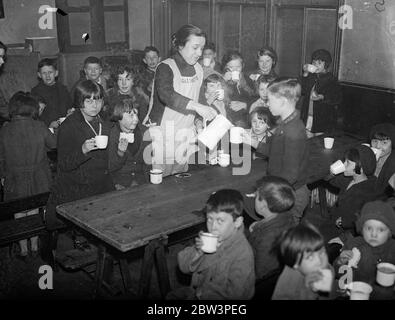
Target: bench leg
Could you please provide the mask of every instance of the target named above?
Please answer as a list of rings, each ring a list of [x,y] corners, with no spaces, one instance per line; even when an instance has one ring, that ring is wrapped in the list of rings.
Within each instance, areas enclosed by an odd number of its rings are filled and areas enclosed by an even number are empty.
[[[158,241],[158,245],[155,251],[156,265],[158,273],[158,277],[160,289],[162,297],[163,298],[165,298],[167,294],[170,290],[170,285],[169,276],[166,257],[165,248],[165,243],[162,241]]]
[[[150,283],[154,261],[155,248],[155,244],[152,240],[145,248],[142,266],[139,285],[138,296],[142,298],[147,298],[150,287]]]
[[[106,250],[105,246],[101,245],[99,245],[98,250],[98,254],[96,267],[95,280],[94,298],[98,298],[97,297],[100,292],[103,280],[105,266]]]

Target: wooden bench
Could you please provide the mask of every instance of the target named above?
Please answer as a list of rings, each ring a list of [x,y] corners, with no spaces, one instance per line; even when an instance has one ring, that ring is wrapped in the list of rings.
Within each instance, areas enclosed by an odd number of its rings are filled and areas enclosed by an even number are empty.
[[[0,248],[11,244],[17,241],[44,234],[46,231],[44,216],[44,207],[46,206],[49,196],[49,192],[45,192],[37,195],[3,202],[0,202]],[[39,212],[38,214],[15,219],[14,214],[17,213],[29,210],[35,209],[39,207]]]

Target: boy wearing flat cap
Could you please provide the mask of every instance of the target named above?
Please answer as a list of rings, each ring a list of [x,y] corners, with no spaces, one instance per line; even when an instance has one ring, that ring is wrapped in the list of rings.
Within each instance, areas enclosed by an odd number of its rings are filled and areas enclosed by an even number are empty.
[[[346,265],[356,252],[352,248],[357,248],[360,253],[360,260],[353,269],[353,281],[362,281],[373,284],[376,278],[377,264],[381,262],[385,262],[395,264],[395,241],[392,237],[395,233],[395,212],[389,204],[378,199],[377,201],[369,202],[364,205],[356,224],[358,233],[362,235],[355,238],[351,238],[346,242],[340,255],[335,262],[335,266]]]

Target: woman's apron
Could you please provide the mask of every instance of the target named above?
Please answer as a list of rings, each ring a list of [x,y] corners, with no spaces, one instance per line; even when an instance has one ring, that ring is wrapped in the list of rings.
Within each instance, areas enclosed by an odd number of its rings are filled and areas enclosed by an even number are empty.
[[[194,126],[195,113],[192,110],[191,113],[186,115],[178,112],[166,106],[159,127],[162,134],[162,142],[153,143],[153,150],[154,154],[152,168],[163,170],[163,176],[171,175],[182,172],[188,171],[188,158],[197,150],[195,145],[196,137]],[[191,77],[186,77],[182,76],[174,60],[170,58],[161,62],[168,65],[173,70],[173,85],[174,91],[196,102],[198,101],[200,89],[203,81],[203,70],[199,63],[194,64],[195,71],[195,75]]]

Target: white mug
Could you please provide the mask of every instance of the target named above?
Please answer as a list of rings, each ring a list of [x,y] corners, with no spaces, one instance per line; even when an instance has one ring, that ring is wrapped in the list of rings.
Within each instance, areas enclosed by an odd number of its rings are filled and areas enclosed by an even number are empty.
[[[225,95],[224,89],[219,89],[215,91],[218,93],[217,100],[222,101],[224,98],[224,93]]]
[[[95,142],[96,146],[100,149],[105,149],[107,146],[108,140],[108,136],[104,135],[99,135],[95,136]]]
[[[315,73],[317,71],[317,67],[311,64],[307,64],[307,71],[311,73]]]
[[[364,282],[360,282],[359,281],[355,282],[350,283],[352,284],[347,285],[348,290],[350,290],[350,300],[369,300],[370,295],[373,290],[373,288],[368,284]]]
[[[325,137],[324,139],[324,143],[325,149],[332,149],[334,142],[334,138],[330,137]]]
[[[209,67],[211,63],[211,59],[209,58],[203,58],[203,64],[205,67]]]
[[[346,168],[345,167],[344,163],[340,160],[339,160],[335,162],[330,166],[330,172],[335,175],[337,175],[344,172]]]
[[[230,165],[230,154],[228,154],[222,153],[224,154],[219,154],[218,159],[218,164],[222,167],[226,167]]]
[[[233,71],[232,70],[231,75],[233,81],[237,81],[240,80],[240,72],[236,70],[237,71]]]
[[[153,184],[158,184],[162,183],[163,175],[163,171],[160,169],[153,169],[151,170],[150,171],[150,182]]]
[[[200,237],[203,243],[201,249],[203,252],[208,253],[212,253],[216,252],[218,243],[218,236],[210,233],[208,233],[204,232],[200,234]]]
[[[232,127],[230,130],[230,142],[236,144],[241,144],[243,140],[243,135],[244,129],[240,127]]]
[[[394,265],[390,263],[379,263],[377,266],[377,271],[376,280],[378,284],[385,287],[389,287],[393,285],[394,285],[395,281],[395,265]]]
[[[130,133],[122,132],[120,134],[120,139],[123,138],[127,139],[128,141],[128,143],[134,143],[134,133]]]

